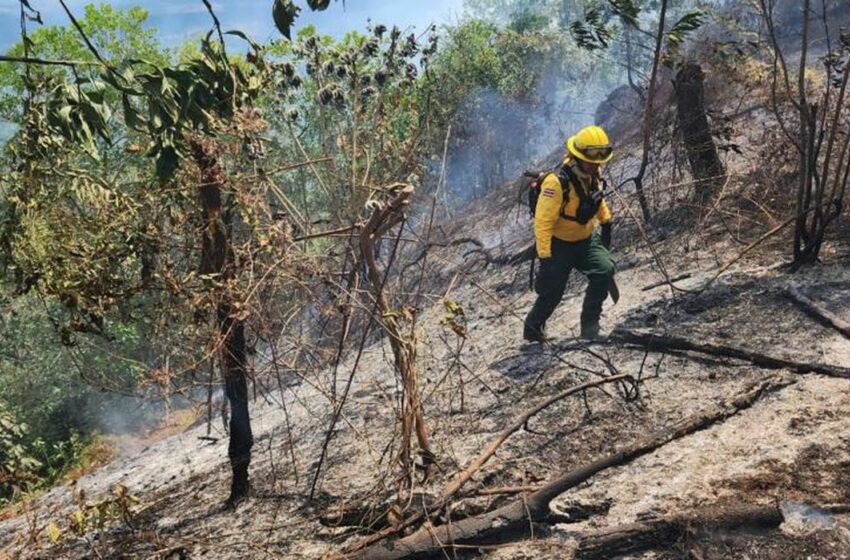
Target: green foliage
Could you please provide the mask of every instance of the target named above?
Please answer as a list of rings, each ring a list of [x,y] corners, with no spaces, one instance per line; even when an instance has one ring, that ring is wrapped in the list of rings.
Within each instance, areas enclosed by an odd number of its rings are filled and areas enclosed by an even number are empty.
[[[301,209],[308,217],[319,211],[334,223],[345,224],[363,214],[365,201],[372,196],[372,188],[421,175],[419,154],[424,117],[417,95],[417,81],[422,68],[427,70],[436,48],[436,37],[432,37],[427,45],[420,45],[413,34],[404,37],[398,28],[389,29],[376,24],[369,35],[351,32],[338,42],[327,36],[318,36],[312,26],[302,28],[293,42],[274,42],[267,48],[274,79],[274,93],[262,101],[263,110],[273,129],[285,132],[270,143],[270,153],[299,154],[306,159],[328,157],[332,160],[322,167],[325,179],[318,181],[314,174],[305,172],[284,191],[290,197],[301,202]],[[342,185],[333,191],[328,190],[326,183]],[[305,68],[301,75],[297,68]]]
[[[295,5],[292,0],[275,0],[273,6],[273,19],[276,26],[283,36],[291,40],[291,28],[301,9]]]
[[[136,6],[123,11],[106,3],[87,5],[82,16],[77,19],[82,28],[106,61],[112,63],[131,58],[149,60],[157,64],[164,64],[170,55],[169,51],[161,47],[156,38],[156,30],[145,27],[148,17],[148,11]],[[38,27],[29,34],[29,56],[49,60],[68,60],[94,63],[96,59],[81,39],[78,32],[70,26]],[[19,123],[23,120],[21,100],[26,90],[25,75],[21,68],[10,64],[0,64],[0,118]],[[74,78],[74,73],[67,68],[52,66],[34,66],[29,67],[30,79],[34,84]],[[10,56],[23,56],[26,48],[19,42],[6,53]],[[97,66],[82,66],[77,69],[77,75],[89,76],[92,72],[97,73]]]
[[[444,31],[440,49],[420,83],[422,106],[427,107],[432,125],[428,139],[431,153],[442,154],[449,129],[448,173],[455,195],[466,198],[503,181],[532,158],[549,152],[563,140],[562,136],[573,121],[572,113],[592,111],[598,101],[596,90],[586,86],[589,74],[594,74],[594,83],[605,84],[611,74],[611,67],[599,66],[592,69],[590,55],[576,47],[568,33],[553,27],[521,32],[481,20],[472,19]]]
[[[47,310],[31,293],[0,305],[0,381],[0,416],[20,428],[10,430],[0,429],[0,453],[0,463],[8,463],[3,457],[11,457],[15,469],[0,469],[0,499],[0,504],[13,498],[16,491],[32,490],[47,486],[62,478],[68,469],[77,465],[92,442],[90,434],[98,428],[98,417],[110,408],[115,400],[102,394],[97,386],[127,391],[135,387],[142,372],[127,361],[114,359],[89,347],[70,350],[61,345],[54,323],[64,311],[58,304]],[[132,355],[138,349],[140,341],[136,329],[109,328],[116,333],[116,341],[105,343],[110,353]],[[78,370],[78,364],[85,364],[85,371]],[[16,473],[13,481],[11,472]]]
[[[309,5],[312,10],[318,11],[322,11],[328,8],[330,4],[330,0],[307,0]]]
[[[22,443],[29,430],[26,424],[20,422],[5,408],[4,403],[0,400],[0,507],[16,495],[32,486],[39,479],[32,473],[40,467],[40,462],[30,456]]]
[[[696,9],[688,12],[681,17],[672,27],[667,33],[667,39],[669,47],[676,48],[684,42],[688,35],[701,27],[705,20],[706,12],[700,9]]]
[[[300,12],[300,8],[294,4],[293,0],[274,0],[272,11],[273,20],[277,28],[285,38],[291,41],[291,29]],[[323,11],[328,8],[330,4],[330,0],[307,0],[308,7],[314,11]]]
[[[640,27],[638,19],[640,15],[641,5],[633,0],[608,0],[608,4],[612,14],[618,16],[624,24],[636,28]]]
[[[570,31],[579,47],[591,51],[607,48],[612,36],[612,31],[606,26],[606,22],[600,7],[596,6],[592,6],[587,9],[584,14],[584,21],[575,21],[570,26]]]

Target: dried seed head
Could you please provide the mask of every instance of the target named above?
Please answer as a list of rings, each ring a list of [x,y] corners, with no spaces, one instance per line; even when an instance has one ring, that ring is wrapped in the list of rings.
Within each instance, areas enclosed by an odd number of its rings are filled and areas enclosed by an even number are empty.
[[[334,93],[328,88],[326,87],[319,90],[318,95],[319,100],[321,104],[326,105],[330,104],[334,98]]]
[[[379,51],[379,42],[377,38],[372,38],[363,45],[362,49],[365,54],[370,57],[374,57]]]

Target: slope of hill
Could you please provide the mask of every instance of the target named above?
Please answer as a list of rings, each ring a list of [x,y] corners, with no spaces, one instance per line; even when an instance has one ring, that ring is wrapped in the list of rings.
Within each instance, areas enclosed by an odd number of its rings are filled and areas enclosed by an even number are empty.
[[[842,218],[823,253],[825,263],[790,275],[783,270],[791,244],[785,231],[762,237],[782,220],[744,198],[770,196],[770,190],[752,182],[744,161],[728,160],[737,196],[721,197],[712,210],[688,214],[670,199],[648,238],[634,225],[632,196],[621,192],[612,197],[618,221],[614,246],[622,297],[616,306],[606,303],[602,328],[616,335],[590,346],[574,341],[584,281],[576,277],[548,329],[556,340],[535,354],[520,350],[521,322],[534,297],[528,290],[528,264],[507,265],[498,257],[519,253],[531,239],[526,211],[516,205],[517,183],[465,207],[445,210],[435,229],[444,237],[430,253],[424,291],[429,305],[420,310],[418,331],[423,400],[438,468],[415,493],[433,498],[515,419],[557,392],[593,379],[625,372],[639,381],[637,394],[614,385],[560,400],[522,424],[463,488],[452,511],[455,520],[496,508],[554,478],[648,438],[769,382],[769,388],[741,409],[625,463],[604,470],[553,500],[554,521],[533,524],[533,538],[463,552],[487,558],[565,558],[596,532],[708,508],[719,511],[727,505],[780,505],[785,519],[780,527],[754,532],[727,528],[699,532],[699,527],[655,536],[648,552],[630,552],[632,558],[846,558],[850,553],[850,520],[836,504],[850,504],[850,489],[845,476],[850,460],[850,341],[836,329],[816,321],[788,297],[793,288],[842,321],[850,322],[850,224]],[[220,502],[229,477],[225,435],[216,420],[168,437],[79,479],[74,488],[57,487],[0,519],[1,553],[12,557],[317,558],[336,554],[362,537],[333,516],[342,506],[384,525],[397,466],[385,453],[398,421],[391,405],[397,381],[386,339],[347,359],[339,369],[335,394],[342,394],[357,359],[349,397],[329,450],[314,502],[306,499],[332,414],[331,387],[295,377],[274,390],[261,389],[254,405],[255,440],[251,498],[229,511]],[[446,324],[446,299],[462,307],[465,335],[462,339]],[[122,495],[116,484],[139,498],[128,518],[121,520]],[[77,510],[89,517],[82,538],[68,528]],[[669,337],[650,346],[626,340],[646,332]],[[50,544],[51,523],[61,531],[58,544]],[[620,170],[635,164],[623,149]],[[671,337],[690,341],[692,348],[677,346]],[[754,120],[739,125],[751,135]],[[726,349],[726,355],[705,351],[707,347]]]

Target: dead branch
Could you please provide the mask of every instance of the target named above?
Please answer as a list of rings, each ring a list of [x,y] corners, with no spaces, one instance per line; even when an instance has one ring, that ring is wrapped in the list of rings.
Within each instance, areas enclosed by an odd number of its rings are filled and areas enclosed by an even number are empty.
[[[815,373],[837,378],[850,378],[850,368],[818,363],[798,362],[774,357],[743,349],[727,346],[696,342],[685,338],[648,332],[631,331],[617,328],[610,335],[608,340],[646,346],[652,349],[661,351],[682,350],[743,360],[758,366],[773,369],[787,369],[798,374]]]
[[[403,333],[397,313],[393,311],[384,293],[382,277],[375,256],[375,241],[403,220],[403,211],[414,191],[413,186],[398,184],[388,188],[396,194],[390,202],[375,209],[371,217],[362,230],[360,236],[360,245],[363,261],[366,265],[371,290],[377,310],[382,318],[382,325],[388,336],[395,360],[395,366],[402,380],[405,404],[402,416],[402,443],[401,462],[407,473],[411,471],[410,442],[411,432],[415,432],[426,471],[432,461],[432,455],[419,392],[416,364],[416,343],[414,335]]]
[[[712,284],[724,273],[747,254],[765,241],[771,238],[780,232],[785,228],[798,220],[799,215],[786,219],[784,222],[767,232],[744,248],[739,254],[717,270],[715,274],[704,283],[697,289],[693,290],[689,290],[689,292],[698,294],[703,292]],[[807,216],[811,211],[811,209],[803,213]]]
[[[640,289],[643,291],[649,291],[658,287],[668,285],[668,282],[677,282],[683,280],[688,279],[692,277],[692,273],[685,273],[670,279],[669,281],[665,279],[665,280],[653,283]]]
[[[539,486],[509,486],[505,487],[499,487],[485,488],[475,491],[474,496],[489,496],[511,494],[516,494],[535,491],[539,489]]]
[[[452,247],[465,244],[472,244],[480,248],[483,248],[483,244],[479,239],[468,237],[459,238],[441,242],[437,241],[427,242],[417,257],[405,265],[405,270],[410,267],[414,266],[426,258],[427,254],[433,247],[442,248]]]
[[[355,224],[355,225],[328,231],[320,232],[312,234],[295,237],[294,236],[293,241],[301,241],[337,235],[338,234],[358,231],[362,226],[362,224]]]
[[[51,60],[29,57],[20,57],[0,55],[0,62],[21,63],[26,64],[64,66],[70,67],[83,66],[97,66],[101,64],[94,61],[68,60]]]
[[[388,522],[386,513],[383,509],[371,507],[343,507],[322,515],[318,520],[322,525],[328,527],[360,527],[375,530],[380,529],[386,526]]]
[[[850,324],[840,318],[834,314],[823,308],[794,288],[789,288],[786,292],[787,297],[802,307],[805,312],[816,319],[821,323],[838,331],[845,337],[850,339]]]
[[[777,528],[784,520],[781,510],[776,504],[764,505],[737,504],[723,507],[713,506],[639,522],[601,530],[581,536],[575,558],[585,560],[605,559],[638,552],[671,544],[677,541],[695,528],[711,531],[716,530],[760,529]]]
[[[478,545],[523,538],[529,534],[534,522],[543,522],[550,518],[549,503],[555,498],[606,469],[626,464],[671,442],[724,421],[756,403],[761,396],[788,386],[793,380],[779,378],[767,378],[732,400],[712,406],[701,412],[685,419],[671,427],[655,433],[594,462],[574,469],[549,482],[537,491],[527,494],[494,511],[438,527],[425,527],[407,537],[391,542],[385,542],[360,550],[348,557],[353,560],[379,560],[428,558],[464,545]]]
[[[455,476],[442,493],[441,501],[447,501],[492,457],[503,443],[514,433],[523,427],[531,418],[555,403],[577,393],[583,392],[588,389],[609,383],[629,380],[633,383],[635,382],[629,374],[620,374],[571,387],[547,399],[520,416],[497,436],[478,457],[473,460],[466,468]]]
[[[506,255],[494,256],[492,252],[482,247],[478,249],[474,249],[466,253],[464,257],[477,253],[483,255],[484,259],[487,264],[504,265],[515,265],[530,261],[536,257],[536,248],[534,243],[515,253]]]

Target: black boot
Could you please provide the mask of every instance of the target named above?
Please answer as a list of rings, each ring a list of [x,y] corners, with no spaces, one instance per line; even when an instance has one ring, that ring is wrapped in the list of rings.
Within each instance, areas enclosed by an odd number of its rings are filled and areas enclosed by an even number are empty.
[[[537,327],[526,324],[524,325],[523,336],[524,340],[528,342],[543,343],[547,340],[545,334],[545,324]]]
[[[587,340],[600,340],[600,326],[598,320],[589,320],[586,322],[582,321],[581,327],[580,338]]]

